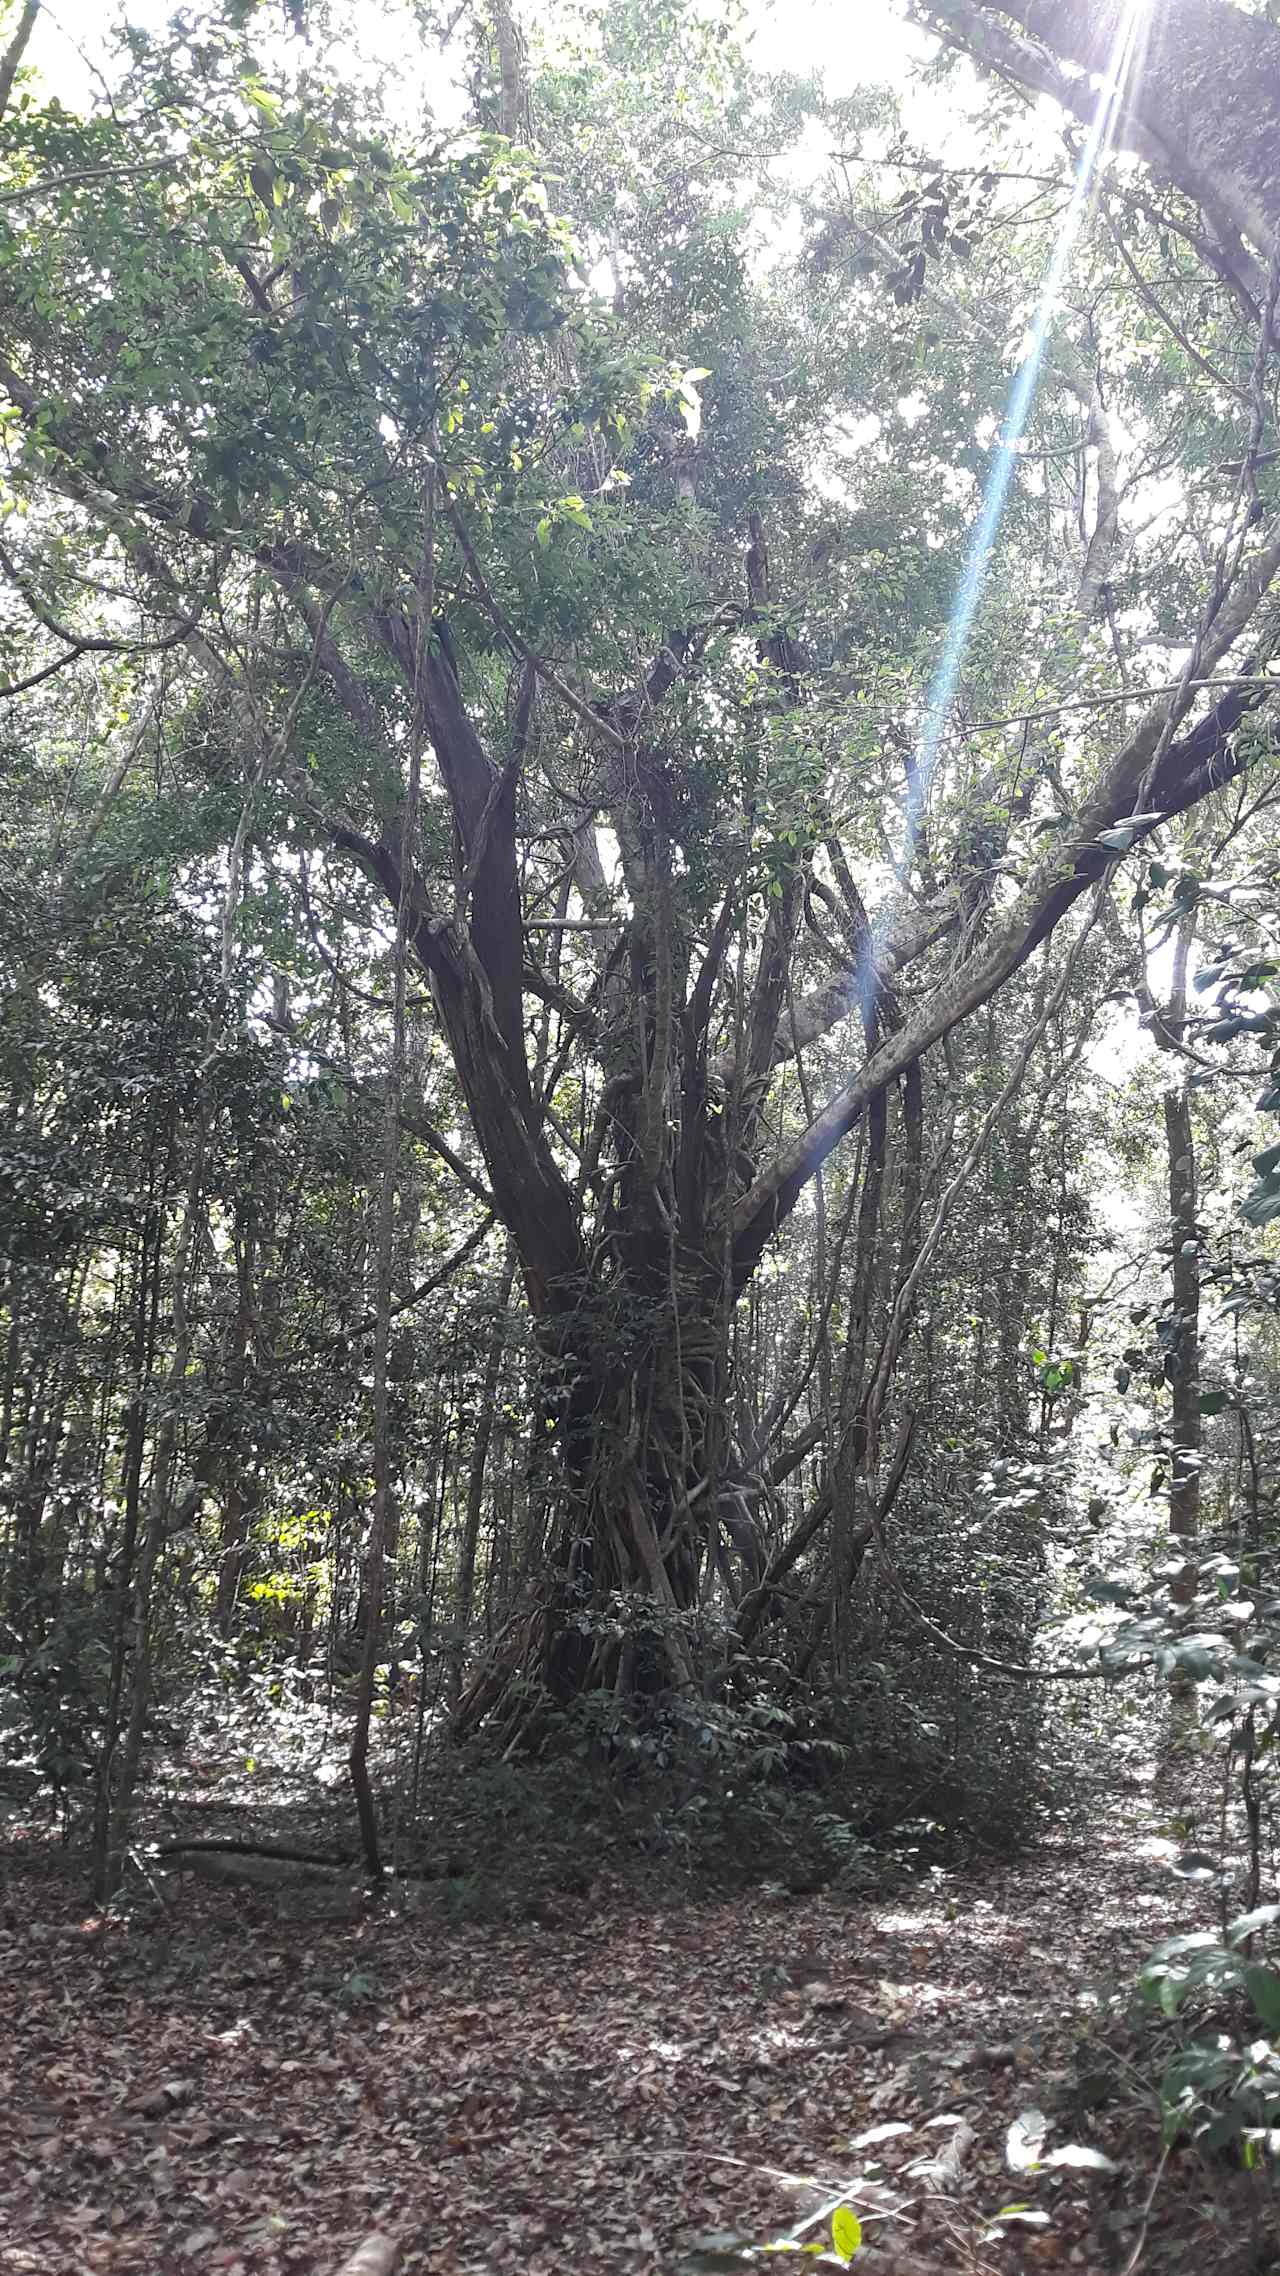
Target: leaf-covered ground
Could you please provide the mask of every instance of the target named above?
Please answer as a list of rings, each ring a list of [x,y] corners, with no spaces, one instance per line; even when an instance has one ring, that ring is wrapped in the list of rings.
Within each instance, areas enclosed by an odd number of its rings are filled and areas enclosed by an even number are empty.
[[[104,1919],[85,1911],[82,1867],[39,1828],[13,1824],[0,1863],[0,2267],[6,2276],[246,2276],[333,2269],[373,2230],[396,2232],[405,2276],[678,2276],[683,2267],[737,2266],[741,2240],[830,2241],[822,2209],[844,2198],[862,2217],[866,2276],[939,2270],[1269,2268],[1258,2184],[1180,2154],[1158,2176],[1159,2132],[1143,2040],[1112,1997],[1162,1935],[1193,1925],[1186,1887],[1169,1879],[1173,1842],[1149,1792],[1131,1792],[1103,1820],[1006,1866],[991,1859],[883,1898],[756,1891],[706,1901],[643,1889],[612,1867],[545,1895],[518,1920],[450,1921],[441,1883],[404,1881],[371,1905],[353,1880],[239,1852],[194,1849],[150,1861],[126,1918]],[[1091,2153],[1089,2164],[1045,2162],[1054,2149]],[[190,1821],[192,1838],[212,1838],[208,1815]],[[1031,2218],[992,2222],[1014,2202]]]

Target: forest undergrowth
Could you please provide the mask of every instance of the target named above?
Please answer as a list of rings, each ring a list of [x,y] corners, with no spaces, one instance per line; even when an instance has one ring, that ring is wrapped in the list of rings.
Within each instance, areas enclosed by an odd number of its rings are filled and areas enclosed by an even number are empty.
[[[647,2276],[760,2265],[765,2245],[831,2249],[831,2209],[852,2206],[863,2230],[855,2262],[872,2276],[937,2271],[1265,2269],[1277,2266],[1273,2201],[1262,2169],[1162,2143],[1158,2075],[1186,2032],[1134,2004],[1138,1971],[1164,1937],[1214,1925],[1213,1888],[1173,1877],[1198,1810],[1212,1820],[1215,1798],[1195,1778],[1100,1754],[1083,1774],[1073,1809],[1014,1861],[982,1848],[949,1863],[882,1859],[880,1882],[802,1890],[804,1875],[709,1890],[649,1813],[595,1807],[585,1783],[572,1821],[554,1773],[517,1770],[429,1781],[431,1850],[402,1839],[403,1872],[371,1894],[354,1859],[344,1801],[301,1801],[296,1781],[240,1759],[157,1801],[139,1837],[123,1901],[109,1914],[85,1912],[83,1860],[30,1805],[13,1805],[0,1858],[0,2240],[3,2276],[258,2276],[337,2269],[374,2234],[393,2241],[363,2265],[448,2276],[586,2276],[624,2270]]]

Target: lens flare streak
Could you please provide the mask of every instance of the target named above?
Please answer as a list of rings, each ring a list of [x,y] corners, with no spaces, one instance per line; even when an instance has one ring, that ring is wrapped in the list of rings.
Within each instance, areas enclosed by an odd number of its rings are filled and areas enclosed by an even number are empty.
[[[1129,0],[1118,29],[1114,51],[1077,169],[1075,181],[1040,294],[1026,352],[1011,386],[1001,437],[951,615],[944,648],[929,691],[907,810],[907,853],[909,859],[919,830],[922,807],[936,767],[944,728],[984,585],[1025,427],[1031,411],[1055,311],[1099,170],[1111,144],[1133,64],[1148,0]]]

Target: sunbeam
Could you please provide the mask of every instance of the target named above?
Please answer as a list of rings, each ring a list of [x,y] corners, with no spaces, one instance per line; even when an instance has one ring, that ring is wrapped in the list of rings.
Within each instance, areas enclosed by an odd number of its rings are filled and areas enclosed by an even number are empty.
[[[942,654],[930,687],[907,809],[907,858],[911,855],[968,640],[983,591],[1020,444],[1033,405],[1047,341],[1076,242],[1093,195],[1099,170],[1110,148],[1143,35],[1150,0],[1127,0],[1065,213],[1040,294],[1025,356],[1011,384],[1002,432],[950,618]]]

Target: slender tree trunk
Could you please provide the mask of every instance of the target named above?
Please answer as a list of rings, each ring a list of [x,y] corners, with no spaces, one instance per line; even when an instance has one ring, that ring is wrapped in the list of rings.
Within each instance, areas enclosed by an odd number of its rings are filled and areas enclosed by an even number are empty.
[[[1167,1365],[1172,1402],[1171,1435],[1172,1444],[1169,1519],[1170,1538],[1182,1559],[1182,1570],[1174,1585],[1177,1602],[1190,1605],[1196,1594],[1196,1545],[1199,1529],[1202,1446],[1199,1349],[1200,1303],[1195,1142],[1187,1090],[1184,1085],[1165,1091],[1163,1102],[1173,1254],[1171,1270],[1173,1315]]]
[[[257,1501],[256,1480],[244,1481],[237,1461],[225,1484],[220,1529],[218,1574],[213,1617],[218,1634],[225,1640],[231,1637],[235,1623],[240,1585],[244,1574],[250,1524]]]
[[[450,1709],[455,1709],[461,1692],[468,1634],[472,1620],[476,1559],[483,1505],[486,1469],[494,1426],[496,1400],[504,1350],[505,1319],[514,1281],[516,1260],[514,1245],[509,1243],[498,1291],[496,1315],[490,1338],[481,1403],[472,1453],[462,1539],[460,1546],[454,1618],[456,1633],[451,1650],[447,1696]]]
[[[148,1390],[154,1364],[160,1275],[161,1203],[153,1198],[144,1218],[139,1237],[134,1299],[134,1329],[130,1359],[132,1378],[126,1411],[121,1483],[123,1511],[114,1585],[112,1652],[98,1769],[91,1851],[93,1888],[101,1898],[108,1893],[111,1812],[128,1668],[130,1608],[134,1598],[134,1564],[141,1521],[142,1480],[149,1402]]]
[[[192,1338],[188,1285],[203,1194],[207,1131],[203,1117],[199,1126],[173,1264],[172,1337],[171,1357],[162,1392],[163,1408],[153,1447],[150,1492],[132,1592],[133,1645],[127,1718],[124,1725],[102,1852],[95,1860],[95,1896],[99,1902],[109,1901],[120,1885],[151,1697],[152,1594],[155,1571],[168,1529],[172,1469],[178,1431],[178,1398],[190,1365]]]
[[[1194,911],[1183,918],[1176,935],[1173,976],[1167,1012],[1154,1023],[1155,1041],[1172,1057],[1171,1078],[1162,1099],[1171,1245],[1171,1308],[1165,1366],[1171,1397],[1171,1460],[1168,1532],[1183,1564],[1173,1587],[1176,1601],[1186,1606],[1194,1601],[1197,1586],[1196,1551],[1200,1513],[1202,1434],[1200,1403],[1200,1284],[1196,1146],[1184,1066],[1177,1056],[1185,1025],[1188,963],[1195,930]]]
[[[379,1202],[373,1373],[373,1453],[374,1497],[364,1574],[365,1630],[348,1764],[366,1864],[373,1878],[382,1874],[376,1814],[368,1773],[368,1752],[376,1670],[381,1650],[388,1550],[398,1537],[397,1511],[394,1505],[396,1456],[389,1376],[396,1206],[400,1150],[400,1112],[406,1061],[406,1003],[407,953],[414,882],[415,848],[425,727],[423,680],[431,637],[434,566],[434,479],[427,479],[424,556],[419,586],[409,770],[400,837],[391,1060],[385,1090],[382,1169]]]
[[[1171,1590],[1175,1603],[1187,1608],[1194,1602],[1197,1585],[1196,1547],[1200,1520],[1202,1429],[1200,1406],[1200,1283],[1195,1140],[1185,1068],[1178,1055],[1185,1027],[1188,961],[1195,932],[1195,911],[1183,916],[1176,935],[1173,974],[1167,1010],[1158,1012],[1147,994],[1155,1041],[1171,1058],[1170,1079],[1162,1098],[1169,1214],[1171,1305],[1166,1324],[1165,1373],[1171,1396],[1169,1504],[1169,1542],[1181,1561]],[[1195,1718],[1195,1685],[1185,1674],[1176,1671],[1170,1687],[1171,1709],[1170,1744],[1175,1751]]]
[[[524,64],[523,42],[517,21],[507,0],[490,0],[490,12],[498,58],[500,81],[499,132],[511,141],[531,140],[528,95]]]
[[[7,110],[15,78],[22,61],[39,13],[40,0],[26,0],[13,37],[0,60],[0,119]]]

